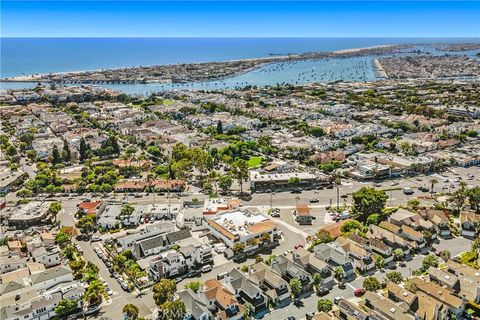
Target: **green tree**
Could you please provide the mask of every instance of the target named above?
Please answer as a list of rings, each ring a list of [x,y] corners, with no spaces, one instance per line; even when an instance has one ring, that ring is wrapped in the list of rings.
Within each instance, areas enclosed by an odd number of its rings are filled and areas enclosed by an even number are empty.
[[[245,320],[249,320],[251,315],[252,309],[252,305],[248,302],[243,305],[244,306],[244,310],[242,314],[242,319]]]
[[[56,315],[61,318],[63,318],[72,313],[76,310],[78,306],[76,301],[68,299],[63,299],[58,302],[57,306],[54,310]]]
[[[377,269],[383,269],[385,266],[385,262],[383,258],[381,256],[377,255],[376,257],[375,255],[375,265]]]
[[[138,318],[139,312],[139,308],[135,305],[131,304],[127,304],[123,306],[122,311],[122,312],[126,318],[126,319],[131,320],[135,320]]]
[[[373,214],[378,214],[382,213],[388,198],[387,194],[382,190],[377,190],[373,188],[366,187],[362,187],[361,189],[353,193],[353,209],[354,217],[361,221],[366,221],[367,217]]]
[[[245,247],[245,243],[241,242],[236,242],[238,243],[235,243],[232,249],[235,254],[239,254],[244,252],[246,245]]]
[[[429,244],[432,242],[433,238],[433,236],[431,232],[427,230],[423,230],[422,233],[426,243]]]
[[[56,216],[62,209],[62,207],[60,203],[58,202],[54,202],[50,203],[48,211],[50,211],[48,212],[54,216]]]
[[[317,272],[315,273],[314,273],[312,277],[313,281],[313,283],[314,287],[318,289],[318,288],[322,281],[322,279],[321,275]]]
[[[366,221],[366,224],[369,225],[378,225],[380,222],[380,214],[373,214],[369,215]]]
[[[163,313],[167,316],[166,318],[170,320],[180,320],[184,319],[184,316],[186,312],[186,308],[184,303],[182,300],[176,299],[177,300],[170,301],[166,301],[160,308]]]
[[[223,134],[223,126],[221,121],[219,120],[217,123],[216,130],[217,134]]]
[[[248,177],[248,162],[242,159],[237,159],[232,165],[231,169],[231,173],[235,179],[237,179],[238,182],[240,186],[240,191],[242,195],[243,193],[243,183],[247,181]]]
[[[402,275],[400,272],[396,271],[391,271],[393,272],[388,272],[386,275],[386,279],[389,281],[391,281],[397,284],[401,283],[404,280]]]
[[[365,278],[363,282],[363,288],[364,288],[369,291],[376,291],[380,289],[381,287],[381,285],[378,279],[372,276]]]
[[[226,174],[228,175],[223,175],[219,177],[219,186],[221,190],[225,193],[229,191],[232,185],[233,181],[233,180],[230,175]]]
[[[58,149],[57,145],[55,145],[53,146],[52,157],[52,164],[54,164],[54,165],[62,163],[62,158]]]
[[[298,187],[300,183],[300,179],[297,177],[292,177],[288,179],[288,184],[291,188],[295,188],[294,189]]]
[[[404,256],[404,251],[402,249],[398,248],[394,250],[393,251],[394,259],[397,261],[401,260]]]
[[[185,288],[190,289],[194,292],[199,292],[199,291],[202,287],[202,283],[199,281],[192,281],[185,285]]]
[[[327,299],[319,299],[317,303],[317,308],[318,312],[322,312],[326,313],[330,312],[333,308],[333,303],[331,300]]]
[[[81,162],[85,161],[88,157],[88,148],[84,138],[83,137],[80,139],[79,150],[79,159]]]
[[[96,226],[95,222],[95,218],[94,215],[87,214],[79,219],[76,224],[75,226],[84,234],[88,236],[94,231]]]
[[[276,255],[272,254],[270,255],[269,255],[265,261],[265,264],[269,266],[271,266],[272,262],[276,259]]]
[[[129,216],[134,212],[134,208],[133,206],[129,204],[125,204],[124,206],[123,204],[121,211],[121,215],[128,216]]]
[[[159,282],[152,287],[153,294],[153,298],[157,306],[160,307],[166,302],[171,300],[177,289],[175,281],[170,279],[162,278]]]
[[[422,263],[422,267],[423,271],[424,271],[428,270],[430,266],[437,268],[439,264],[438,258],[436,256],[432,255],[429,255],[423,259]]]
[[[294,298],[300,297],[299,296],[302,290],[302,283],[299,279],[293,278],[289,281],[289,284],[291,288],[291,292]]]
[[[92,280],[89,284],[84,294],[84,300],[88,302],[91,305],[95,304],[101,301],[103,295],[104,297],[105,293],[105,287],[101,281],[99,280]]]
[[[472,188],[467,191],[467,196],[468,202],[470,206],[476,213],[480,213],[480,186],[477,186]]]
[[[336,280],[342,282],[345,277],[345,273],[342,267],[336,267],[334,270],[334,276]]]
[[[61,231],[57,233],[55,237],[55,241],[59,246],[63,248],[64,247],[71,242],[71,236],[68,234],[64,232]]]
[[[449,260],[451,258],[451,254],[449,250],[443,250],[442,252],[441,250],[440,256],[445,262]]]
[[[343,234],[347,234],[355,230],[357,230],[362,229],[363,225],[359,222],[354,220],[350,220],[352,221],[348,221],[343,224],[342,225],[340,229]]]
[[[63,142],[63,146],[62,157],[64,162],[69,163],[71,160],[71,152],[67,141],[65,139]]]
[[[156,146],[152,145],[150,146],[148,146],[146,150],[147,153],[153,156],[154,159],[158,161],[159,159],[162,155],[160,148]]]

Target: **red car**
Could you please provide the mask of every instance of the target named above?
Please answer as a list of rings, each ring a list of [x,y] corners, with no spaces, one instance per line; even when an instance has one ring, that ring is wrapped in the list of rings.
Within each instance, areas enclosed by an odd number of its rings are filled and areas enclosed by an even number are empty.
[[[354,292],[354,294],[356,297],[360,297],[364,295],[366,291],[366,290],[362,288],[358,288],[360,289],[356,289]]]
[[[295,245],[295,250],[297,250],[299,248],[303,248],[304,247],[303,244],[299,244],[301,243]]]

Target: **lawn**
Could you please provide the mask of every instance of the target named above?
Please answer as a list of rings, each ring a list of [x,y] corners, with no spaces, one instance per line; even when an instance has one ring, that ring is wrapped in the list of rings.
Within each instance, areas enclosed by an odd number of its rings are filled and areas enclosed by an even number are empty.
[[[251,157],[247,162],[249,167],[252,168],[259,166],[262,162],[263,161],[262,157]]]

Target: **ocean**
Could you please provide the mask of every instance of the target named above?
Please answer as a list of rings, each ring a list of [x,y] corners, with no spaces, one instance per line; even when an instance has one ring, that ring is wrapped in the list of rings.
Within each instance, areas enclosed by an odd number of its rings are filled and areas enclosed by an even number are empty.
[[[0,72],[1,78],[32,74],[104,69],[111,68],[166,64],[219,61],[311,52],[322,52],[389,44],[411,44],[475,42],[479,39],[456,38],[244,38],[1,38],[1,57]],[[315,62],[300,62],[281,65],[281,67],[269,66],[227,79],[214,82],[164,86],[158,84],[109,86],[130,93],[145,93],[153,91],[180,88],[195,88],[208,89],[224,87],[233,87],[246,84],[259,85],[282,83],[303,83],[316,81],[321,82],[340,80],[363,81],[374,80],[375,76],[368,58],[352,58],[339,61],[335,59]],[[1,88],[25,87],[25,84],[1,83]],[[316,74],[307,75],[308,71]]]

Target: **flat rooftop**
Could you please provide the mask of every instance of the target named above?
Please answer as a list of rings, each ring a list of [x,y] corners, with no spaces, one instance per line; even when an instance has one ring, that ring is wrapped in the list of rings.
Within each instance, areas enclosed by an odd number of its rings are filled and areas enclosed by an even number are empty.
[[[255,214],[247,210],[236,210],[223,213],[220,214],[218,218],[209,221],[210,226],[227,237],[231,238],[242,237],[252,234],[258,234],[266,232],[274,228],[276,225],[272,220],[261,214]]]
[[[291,178],[297,177],[301,180],[310,180],[318,178],[316,175],[308,172],[301,172],[279,173],[261,173],[258,171],[250,171],[250,180],[253,181],[263,182],[274,181],[287,181]]]
[[[13,214],[11,215],[10,220],[28,220],[37,218],[41,218],[48,210],[50,203],[48,202],[32,201],[14,210]]]

